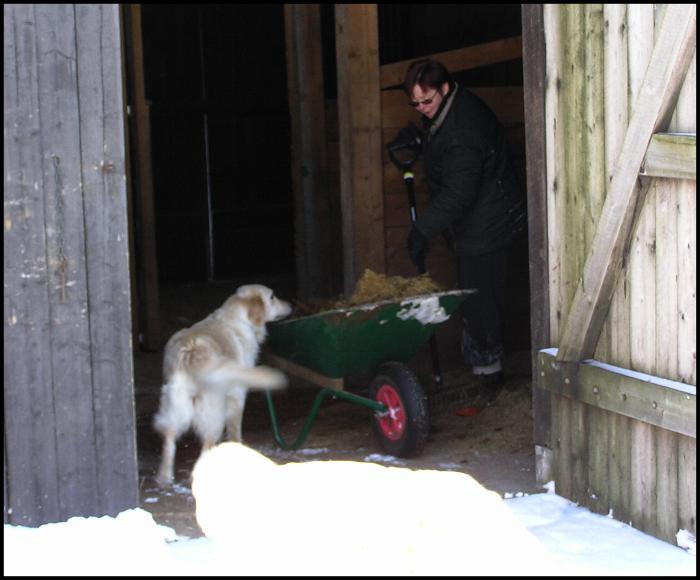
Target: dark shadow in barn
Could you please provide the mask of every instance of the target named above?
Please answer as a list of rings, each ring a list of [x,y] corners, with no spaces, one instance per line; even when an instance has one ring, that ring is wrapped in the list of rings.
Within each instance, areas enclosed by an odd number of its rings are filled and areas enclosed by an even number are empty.
[[[173,332],[197,322],[216,308],[242,283],[263,283],[285,298],[296,299],[298,290],[295,217],[290,156],[291,135],[285,54],[285,27],[283,5],[253,5],[140,5],[142,51],[132,36],[127,38],[130,67],[143,70],[142,102],[148,112],[152,185],[152,207],[139,202],[146,174],[138,169],[138,155],[145,151],[132,117],[130,124],[134,226],[135,346],[135,383],[139,464],[142,488],[149,489],[162,443],[151,427],[161,388],[162,347]],[[520,35],[520,5],[495,6],[427,5],[379,5],[380,65],[463,47],[467,37],[470,45]],[[529,350],[529,306],[528,255],[526,243],[512,249],[506,349],[514,355]],[[466,86],[522,85],[522,60],[470,70],[457,78]],[[322,25],[325,99],[336,99],[333,5],[322,5]],[[281,397],[278,407],[280,421],[305,414],[315,393],[304,389]],[[244,419],[244,431],[270,429],[263,396],[250,395]],[[200,449],[191,433],[178,446],[177,469],[189,469]],[[457,346],[446,347],[445,370],[460,365]],[[430,373],[427,349],[415,361],[419,372]],[[129,92],[133,117],[139,97],[132,78]],[[333,277],[338,294],[342,264],[335,260]],[[524,141],[517,155],[524,185]],[[529,352],[521,360],[529,363]]]

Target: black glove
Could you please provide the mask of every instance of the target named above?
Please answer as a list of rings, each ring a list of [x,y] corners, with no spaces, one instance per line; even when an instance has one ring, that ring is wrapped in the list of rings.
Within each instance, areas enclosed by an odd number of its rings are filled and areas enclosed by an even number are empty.
[[[419,128],[412,122],[410,123],[399,131],[396,138],[386,146],[391,150],[412,149],[417,151],[421,151],[422,141],[422,134]]]
[[[425,270],[424,262],[425,260],[425,256],[428,250],[428,240],[417,228],[413,225],[407,238],[407,248],[410,259],[417,267],[421,272]]]

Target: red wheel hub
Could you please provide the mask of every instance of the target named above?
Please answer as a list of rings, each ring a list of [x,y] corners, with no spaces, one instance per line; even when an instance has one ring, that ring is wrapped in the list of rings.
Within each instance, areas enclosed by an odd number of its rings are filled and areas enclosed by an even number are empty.
[[[406,413],[399,394],[393,386],[388,384],[383,384],[378,390],[376,396],[376,400],[387,407],[387,413],[378,418],[378,424],[384,436],[389,439],[395,441],[401,439],[404,433],[406,426]]]

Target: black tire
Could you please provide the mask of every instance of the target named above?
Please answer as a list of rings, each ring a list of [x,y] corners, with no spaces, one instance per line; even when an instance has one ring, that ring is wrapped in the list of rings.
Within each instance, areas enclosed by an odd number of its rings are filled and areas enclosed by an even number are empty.
[[[369,397],[392,407],[393,414],[382,417],[375,415],[372,420],[372,429],[380,445],[385,452],[398,457],[412,457],[421,453],[428,436],[430,423],[427,397],[416,375],[404,364],[392,361],[384,363],[378,368],[377,373],[369,387]]]

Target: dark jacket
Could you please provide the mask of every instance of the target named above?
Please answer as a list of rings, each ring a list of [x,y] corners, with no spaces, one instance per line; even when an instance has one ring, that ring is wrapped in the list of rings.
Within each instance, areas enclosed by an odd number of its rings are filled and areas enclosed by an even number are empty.
[[[429,239],[449,228],[456,254],[483,254],[505,247],[524,226],[524,209],[526,205],[511,162],[503,128],[491,110],[475,95],[457,85],[445,98],[441,108],[432,120],[425,118],[424,135],[424,163],[430,202],[417,218],[416,226]]]

